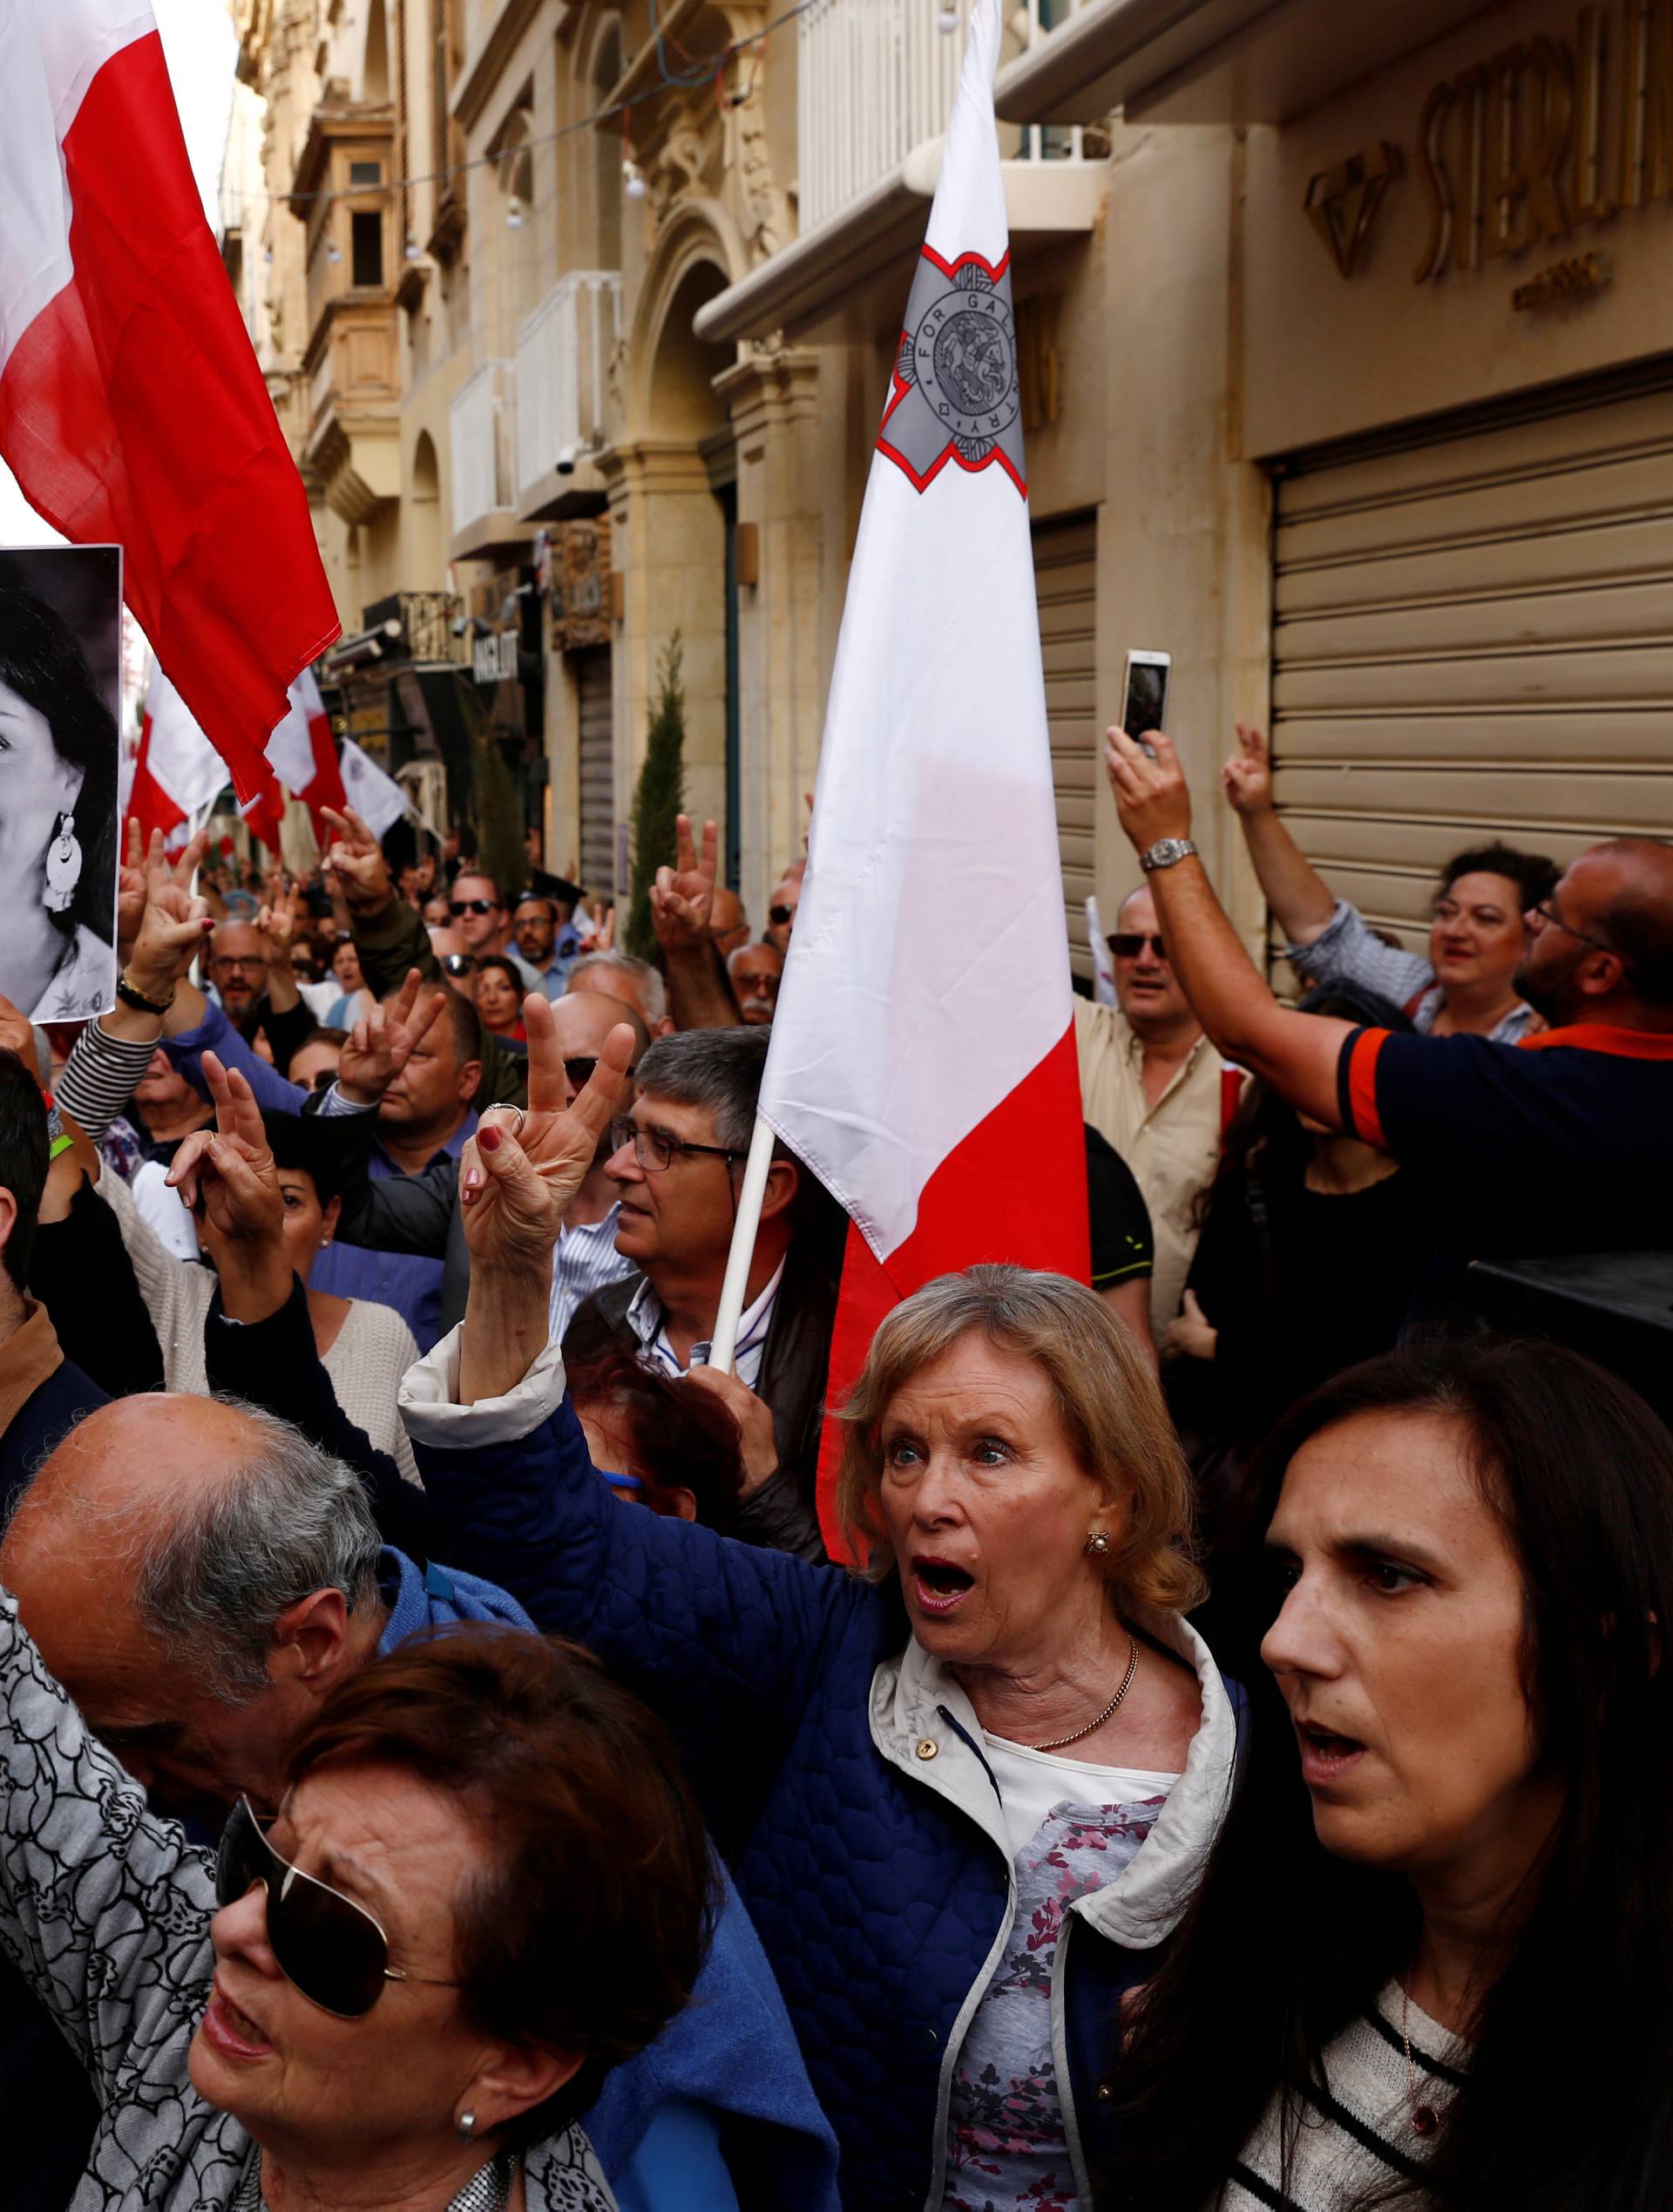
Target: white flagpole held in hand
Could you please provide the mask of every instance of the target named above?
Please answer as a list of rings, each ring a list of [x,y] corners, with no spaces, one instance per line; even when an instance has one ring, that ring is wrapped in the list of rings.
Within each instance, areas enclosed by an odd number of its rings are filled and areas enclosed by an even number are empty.
[[[755,1123],[740,1194],[735,1221],[711,1346],[709,1365],[727,1374],[733,1371],[737,1335],[776,1137],[771,1125],[758,1117]]]

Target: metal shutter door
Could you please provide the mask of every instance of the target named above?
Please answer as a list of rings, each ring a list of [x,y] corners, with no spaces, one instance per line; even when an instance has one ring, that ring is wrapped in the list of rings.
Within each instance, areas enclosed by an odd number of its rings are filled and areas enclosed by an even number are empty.
[[[1085,900],[1094,889],[1094,804],[1097,746],[1095,688],[1095,515],[1090,513],[1034,525],[1032,534],[1067,922],[1073,970],[1089,980],[1093,972],[1087,937]]]
[[[1493,834],[1565,863],[1587,845],[1615,833],[1673,831],[1673,363],[1654,364],[1633,395],[1578,390],[1423,433],[1356,458],[1297,456],[1277,485],[1273,697],[1275,795],[1294,835],[1334,889],[1420,947],[1434,872],[1453,852]]]
[[[583,886],[593,896],[612,896],[616,891],[613,729],[613,725],[611,653],[609,647],[594,647],[577,653],[580,840],[580,872]]]

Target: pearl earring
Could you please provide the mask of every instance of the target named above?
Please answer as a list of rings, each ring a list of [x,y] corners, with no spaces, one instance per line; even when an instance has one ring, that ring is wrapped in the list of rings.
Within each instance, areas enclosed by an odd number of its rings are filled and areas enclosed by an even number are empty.
[[[1088,1533],[1084,1548],[1087,1554],[1102,1557],[1111,1550],[1111,1539],[1107,1530],[1096,1530]]]

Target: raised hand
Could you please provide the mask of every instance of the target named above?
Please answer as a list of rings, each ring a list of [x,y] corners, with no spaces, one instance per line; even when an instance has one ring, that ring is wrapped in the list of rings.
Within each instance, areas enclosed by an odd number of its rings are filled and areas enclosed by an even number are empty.
[[[778,1456],[771,1410],[762,1399],[733,1374],[706,1365],[693,1365],[684,1381],[690,1387],[707,1391],[720,1400],[738,1425],[742,1478],[740,1495],[748,1497],[777,1470]]]
[[[174,862],[168,860],[160,831],[153,831],[140,869],[145,885],[145,903],[125,966],[130,980],[146,996],[166,1002],[174,993],[214,925],[205,899],[192,896],[188,887],[203,855],[207,837],[202,831],[192,838]],[[137,850],[137,840],[131,832],[130,858]]]
[[[18,1055],[32,1079],[37,1076],[37,1062],[32,1026],[28,1016],[10,1000],[0,994],[0,1047],[12,1050]]]
[[[393,887],[380,844],[369,828],[353,809],[346,806],[341,813],[328,808],[321,810],[335,834],[324,858],[349,906],[355,913],[371,913],[381,910],[393,896]]]
[[[526,1275],[549,1286],[552,1252],[564,1216],[593,1162],[617,1107],[633,1050],[633,1032],[624,1023],[609,1031],[589,1082],[568,1106],[563,1058],[550,1003],[538,994],[525,1001],[524,1016],[528,1042],[528,1109],[489,1108],[461,1157],[460,1194],[472,1270]]]
[[[1189,838],[1191,821],[1189,788],[1172,742],[1160,730],[1150,735],[1153,754],[1141,748],[1122,729],[1113,728],[1107,732],[1105,759],[1121,827],[1140,854],[1164,838]]]
[[[166,1180],[195,1211],[201,1205],[205,1232],[219,1266],[233,1245],[270,1253],[282,1249],[283,1197],[259,1109],[249,1083],[240,1069],[227,1069],[213,1052],[205,1051],[200,1062],[215,1109],[215,1129],[193,1131],[180,1145]]]
[[[1259,728],[1239,722],[1235,725],[1241,750],[1222,768],[1221,779],[1229,804],[1242,817],[1270,811],[1272,802],[1270,754]]]
[[[440,1017],[445,1003],[445,989],[425,990],[419,970],[410,969],[402,988],[388,1008],[375,1003],[369,1013],[356,1022],[340,1055],[337,1082],[344,1098],[352,1104],[375,1106]]]
[[[676,867],[660,867],[648,893],[653,922],[660,944],[670,958],[708,944],[717,869],[717,830],[714,820],[704,822],[701,852],[694,842],[691,818],[681,813],[677,818]]]

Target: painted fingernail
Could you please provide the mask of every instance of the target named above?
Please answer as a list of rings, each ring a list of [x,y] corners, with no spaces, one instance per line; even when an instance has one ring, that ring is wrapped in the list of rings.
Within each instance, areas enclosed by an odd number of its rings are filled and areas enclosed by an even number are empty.
[[[501,1134],[497,1125],[488,1124],[478,1129],[478,1143],[483,1150],[491,1152],[498,1149],[501,1142]]]
[[[480,1169],[473,1167],[467,1170],[464,1180],[464,1187],[467,1192],[473,1192],[482,1187],[484,1177]]]

